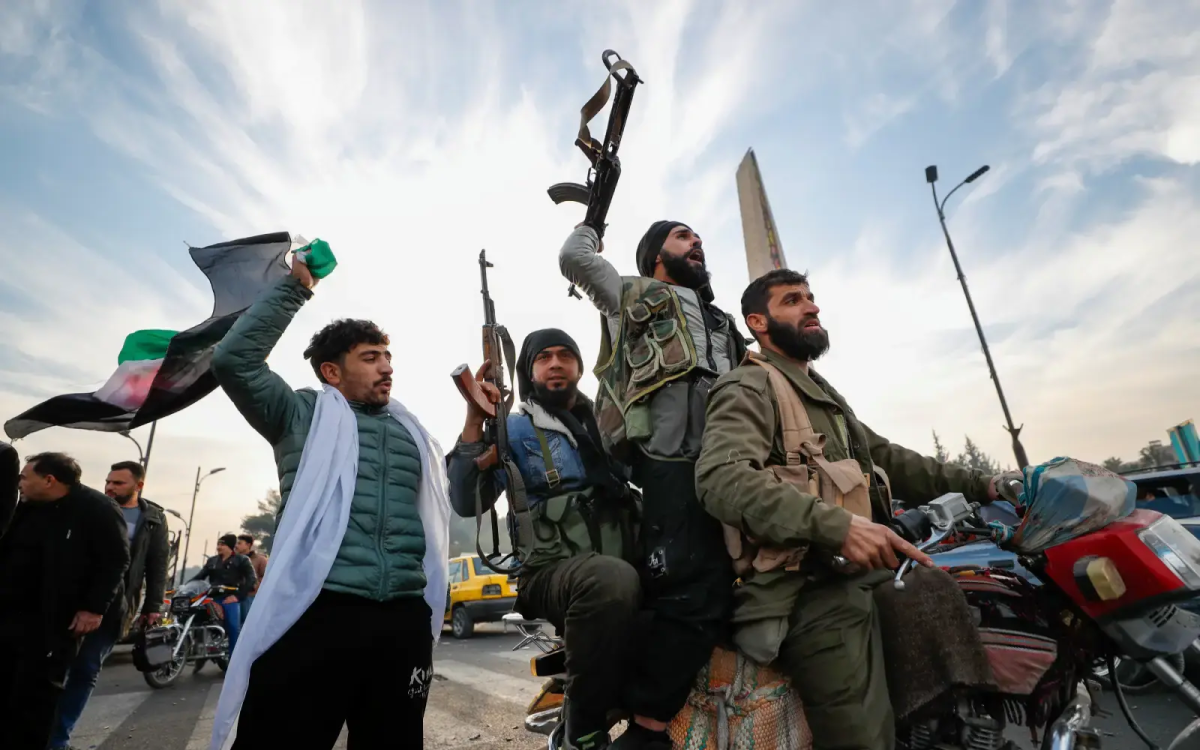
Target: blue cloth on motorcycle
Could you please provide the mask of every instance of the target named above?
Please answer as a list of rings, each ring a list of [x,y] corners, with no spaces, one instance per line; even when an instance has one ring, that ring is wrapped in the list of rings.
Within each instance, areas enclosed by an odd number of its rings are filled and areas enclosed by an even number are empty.
[[[1039,465],[1024,468],[1024,488],[1020,503],[1026,507],[1024,518],[1013,538],[1013,547],[1019,552],[1033,554],[1097,530],[1134,512],[1136,505],[1136,486],[1128,480],[1100,466],[1061,456]]]

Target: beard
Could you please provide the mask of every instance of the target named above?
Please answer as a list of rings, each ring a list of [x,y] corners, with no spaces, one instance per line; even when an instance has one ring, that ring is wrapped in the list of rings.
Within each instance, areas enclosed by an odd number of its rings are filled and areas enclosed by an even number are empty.
[[[578,383],[571,383],[562,388],[552,389],[541,383],[533,382],[533,396],[536,401],[549,408],[564,409],[568,408],[578,391]]]
[[[828,351],[830,344],[828,333],[825,329],[819,328],[810,330],[803,327],[807,319],[800,321],[799,325],[794,326],[778,321],[767,314],[767,333],[772,343],[785,354],[792,359],[803,362],[815,361]]]
[[[697,269],[689,259],[687,255],[677,256],[661,251],[660,258],[662,265],[668,276],[680,286],[695,290],[707,285],[710,279],[710,273],[703,267]]]
[[[134,498],[134,494],[131,493],[126,495],[116,495],[116,494],[109,496],[116,502],[123,505],[130,502]]]

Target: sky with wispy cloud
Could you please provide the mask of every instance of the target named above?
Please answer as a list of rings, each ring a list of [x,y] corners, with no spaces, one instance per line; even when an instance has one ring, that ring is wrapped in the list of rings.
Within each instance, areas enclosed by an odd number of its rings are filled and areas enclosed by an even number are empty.
[[[112,372],[124,335],[139,328],[186,329],[208,316],[212,295],[185,248],[280,230],[328,240],[341,261],[271,355],[271,364],[297,388],[316,382],[300,354],[310,334],[335,317],[370,317],[393,336],[397,395],[450,448],[465,412],[448,375],[457,364],[479,361],[478,251],[488,248],[497,312],[517,337],[551,324],[573,332],[590,360],[598,347],[599,321],[588,304],[567,298],[556,253],[582,212],[547,199],[548,184],[583,178],[584,160],[573,145],[579,107],[603,80],[600,53],[610,47],[632,62],[646,82],[637,92],[622,151],[625,172],[609,218],[606,255],[624,272],[634,273],[633,247],[649,223],[662,217],[687,221],[704,237],[718,303],[735,313],[747,276],[733,173],[747,148],[755,148],[790,266],[809,271],[834,347],[819,367],[878,433],[928,452],[935,428],[953,451],[968,433],[990,454],[1012,463],[1003,420],[934,212],[923,167],[939,164],[943,192],[985,162],[992,171],[953,197],[946,213],[1010,403],[1032,459],[1127,457],[1197,411],[1200,360],[1200,6],[1187,2],[867,0],[852,2],[450,2],[89,2],[30,0],[0,6],[0,414],[5,420],[53,394],[93,390]],[[203,484],[194,549],[237,523],[276,481],[270,450],[219,392],[158,426],[146,496],[186,513],[196,468],[227,467]],[[137,453],[120,435],[51,429],[17,443],[22,452],[65,448],[82,461],[88,483],[101,484],[109,463]]]

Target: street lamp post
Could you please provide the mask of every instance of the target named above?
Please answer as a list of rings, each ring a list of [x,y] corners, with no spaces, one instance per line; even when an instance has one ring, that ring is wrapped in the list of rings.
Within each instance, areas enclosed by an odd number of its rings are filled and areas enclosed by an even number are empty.
[[[132,441],[138,449],[139,455],[139,461],[142,465],[144,470],[148,469],[148,464],[153,445],[157,424],[156,420],[151,423],[151,427],[145,452],[143,452],[141,445],[131,434],[130,430],[121,430],[118,434]]]
[[[990,169],[987,164],[979,168],[957,185],[939,202],[936,190],[938,171],[936,165],[926,167],[925,173],[927,181],[931,186],[932,196],[941,226],[980,341],[991,378],[994,382],[1007,424],[1006,429],[1011,435],[1013,449],[1019,468],[1025,468],[1029,464],[1025,450],[1020,440],[1019,435],[1024,426],[1015,426],[1006,400],[977,314],[970,294],[969,289],[946,224],[944,206],[951,196],[960,188],[975,181]]]
[[[225,470],[223,467],[213,469],[202,477],[200,475],[201,468],[198,466],[191,505],[191,507],[185,531],[185,544],[183,561],[180,568],[180,579],[177,585],[182,584],[182,577],[185,573],[190,543],[190,532],[193,522],[195,505],[201,483],[207,477]]]

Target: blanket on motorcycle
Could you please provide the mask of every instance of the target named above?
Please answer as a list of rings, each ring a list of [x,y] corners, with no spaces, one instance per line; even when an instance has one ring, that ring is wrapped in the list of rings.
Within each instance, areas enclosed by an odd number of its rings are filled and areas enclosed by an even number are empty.
[[[889,692],[897,720],[904,720],[968,689],[996,690],[988,659],[969,605],[960,587],[953,577],[941,569],[919,567],[904,576],[905,589],[896,589],[890,581],[876,588],[874,595],[883,636],[883,648]]]

